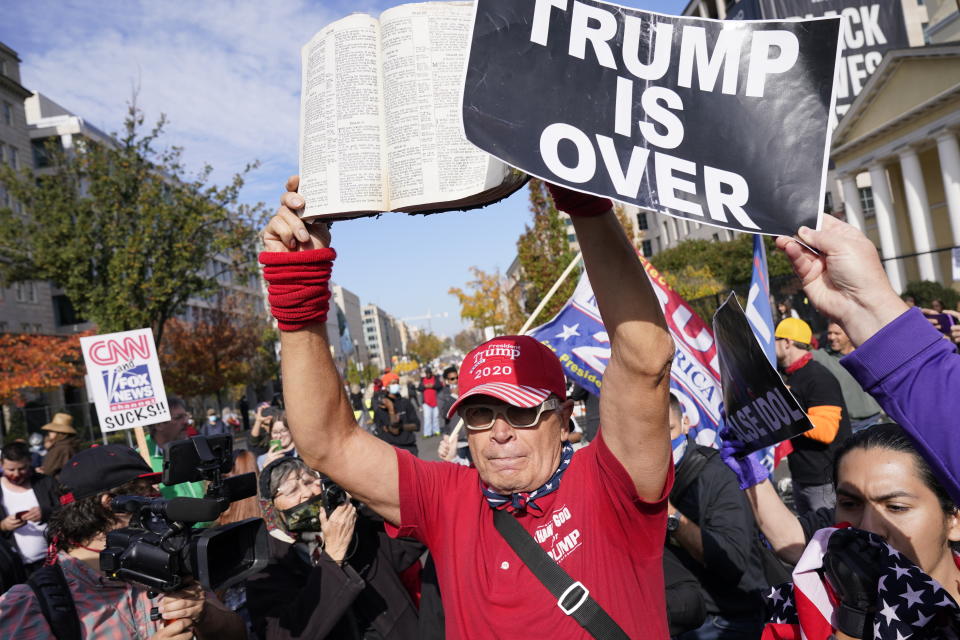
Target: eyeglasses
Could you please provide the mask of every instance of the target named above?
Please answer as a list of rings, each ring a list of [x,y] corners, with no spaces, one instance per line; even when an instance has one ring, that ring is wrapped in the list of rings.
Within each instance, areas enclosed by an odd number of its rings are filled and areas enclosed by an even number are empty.
[[[319,478],[310,473],[306,473],[294,480],[285,482],[276,492],[275,497],[291,497],[299,495],[303,492],[310,491],[314,485],[320,482]]]
[[[560,405],[558,398],[549,398],[539,405],[532,407],[519,407],[507,404],[472,404],[458,408],[458,413],[469,430],[484,430],[492,427],[499,414],[514,428],[529,428],[536,425],[545,411],[556,410]]]

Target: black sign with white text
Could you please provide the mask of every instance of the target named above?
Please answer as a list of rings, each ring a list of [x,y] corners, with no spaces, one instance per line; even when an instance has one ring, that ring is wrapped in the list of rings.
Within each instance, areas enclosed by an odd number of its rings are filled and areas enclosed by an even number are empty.
[[[559,184],[699,222],[741,231],[791,235],[802,225],[818,227],[826,176],[828,129],[839,44],[839,18],[783,22],[715,21],[648,13],[592,0],[477,0],[463,99],[463,125],[468,140],[488,153],[528,173]]]
[[[841,61],[837,69],[835,114],[838,119],[846,112],[869,78],[879,66],[885,51],[909,46],[902,0],[741,0],[728,11],[728,19],[779,19],[839,16],[843,19]]]
[[[742,441],[741,455],[747,454],[797,436],[812,428],[812,424],[777,372],[770,363],[754,334],[734,293],[717,310],[713,318],[713,327],[719,360],[724,401],[724,438]]]

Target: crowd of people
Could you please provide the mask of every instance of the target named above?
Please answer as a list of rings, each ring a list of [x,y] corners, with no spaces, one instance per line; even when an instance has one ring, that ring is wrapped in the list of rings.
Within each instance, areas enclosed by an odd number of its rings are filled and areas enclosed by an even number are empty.
[[[414,381],[387,370],[366,389],[342,381],[326,341],[324,288],[335,256],[326,224],[306,224],[295,214],[304,204],[293,179],[264,235],[263,265],[281,330],[284,401],[226,415],[213,412],[193,431],[184,400],[169,396],[170,420],[150,427],[144,452],[118,444],[82,448],[70,415],[58,414],[43,429],[44,443],[8,442],[0,451],[0,632],[4,637],[350,639],[555,637],[716,639],[841,638],[948,638],[960,633],[960,513],[960,447],[950,436],[960,377],[959,332],[944,329],[943,309],[913,309],[891,289],[872,243],[856,229],[827,215],[821,232],[801,228],[798,239],[778,239],[827,331],[819,337],[790,305],[782,305],[775,331],[777,367],[812,425],[780,450],[788,464],[772,470],[739,442],[722,438],[719,449],[699,444],[669,381],[674,346],[654,292],[608,200],[550,186],[556,206],[571,216],[612,349],[599,397],[568,384],[556,354],[529,336],[500,336],[477,346],[458,365],[423,369]],[[109,533],[130,525],[131,514],[113,508],[116,496],[199,498],[207,493],[205,482],[160,483],[165,451],[173,442],[198,434],[237,436],[231,475],[256,474],[257,495],[236,502],[200,529],[259,519],[268,533],[267,561],[238,582],[214,593],[191,579],[167,592],[106,576],[99,563]],[[422,460],[418,447],[436,434],[440,461]],[[274,296],[278,282],[303,294]],[[574,402],[583,402],[582,420],[573,421]]]

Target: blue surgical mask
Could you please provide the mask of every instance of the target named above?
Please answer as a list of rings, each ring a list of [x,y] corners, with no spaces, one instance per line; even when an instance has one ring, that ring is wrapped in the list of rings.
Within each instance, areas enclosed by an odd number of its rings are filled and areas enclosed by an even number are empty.
[[[681,435],[672,439],[671,444],[673,455],[673,459],[675,466],[679,464],[686,450],[688,443],[687,435]]]

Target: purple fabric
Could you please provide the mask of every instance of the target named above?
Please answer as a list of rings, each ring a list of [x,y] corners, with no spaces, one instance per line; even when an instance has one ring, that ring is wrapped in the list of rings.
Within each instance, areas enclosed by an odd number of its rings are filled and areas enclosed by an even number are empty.
[[[953,344],[931,325],[918,309],[910,309],[883,328],[848,356],[841,359],[841,363],[869,394],[876,399],[888,416],[903,427],[913,438],[918,448],[954,501],[960,504],[960,438],[956,437],[960,420],[960,358]]]
[[[719,452],[722,460],[737,476],[740,490],[746,490],[761,483],[769,477],[770,473],[761,461],[762,452],[755,452],[741,458],[735,455],[744,448],[742,443],[735,440],[724,440]]]

